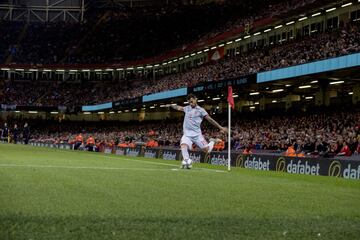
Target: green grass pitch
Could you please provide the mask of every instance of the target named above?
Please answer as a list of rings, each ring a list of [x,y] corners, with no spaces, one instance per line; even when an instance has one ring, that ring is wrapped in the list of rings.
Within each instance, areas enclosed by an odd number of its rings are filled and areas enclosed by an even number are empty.
[[[199,163],[191,170],[178,170],[179,162],[139,158],[133,158],[95,153],[80,152],[15,145],[0,144],[0,239],[177,239],[360,239],[360,181],[334,178],[296,175],[274,172],[267,172],[244,169],[234,169],[229,173],[222,168]]]

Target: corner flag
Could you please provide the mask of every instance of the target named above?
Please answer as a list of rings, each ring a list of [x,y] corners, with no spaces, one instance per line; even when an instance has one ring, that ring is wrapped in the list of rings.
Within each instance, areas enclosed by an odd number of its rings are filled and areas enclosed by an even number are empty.
[[[233,93],[232,86],[228,86],[228,95],[227,100],[229,104],[230,104],[232,109],[234,109],[235,106],[233,97]]]

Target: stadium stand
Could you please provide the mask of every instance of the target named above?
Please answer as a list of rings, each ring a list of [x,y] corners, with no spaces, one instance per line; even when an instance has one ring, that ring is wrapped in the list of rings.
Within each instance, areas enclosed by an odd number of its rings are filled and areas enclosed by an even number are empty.
[[[249,52],[243,53],[233,57],[228,57],[218,61],[205,64],[189,71],[184,73],[172,74],[161,78],[157,80],[141,79],[134,79],[125,86],[123,82],[117,83],[112,81],[75,83],[66,83],[48,81],[44,82],[20,81],[8,81],[6,84],[6,90],[4,95],[0,101],[7,104],[29,105],[40,106],[51,105],[55,106],[60,105],[80,105],[100,103],[138,97],[149,94],[182,87],[190,87],[203,82],[216,81],[238,77],[253,73],[296,65],[318,60],[330,58],[353,53],[360,51],[360,33],[358,24],[350,24],[326,33],[321,33],[298,39],[279,45],[267,47],[257,48]],[[24,95],[18,95],[19,91],[25,93]]]
[[[353,108],[335,111],[331,109],[314,109],[307,112],[289,112],[285,114],[275,115],[271,112],[267,113],[234,116],[233,134],[231,145],[232,149],[241,151],[246,148],[251,149],[253,153],[261,153],[268,152],[280,154],[284,153],[290,145],[295,145],[295,152],[313,156],[333,157],[341,152],[345,143],[350,149],[351,154],[358,154],[360,138],[360,113]],[[153,121],[141,123],[137,122],[123,123],[109,121],[97,122],[82,122],[81,125],[77,122],[66,121],[62,122],[46,121],[38,119],[31,121],[32,130],[31,139],[42,142],[51,143],[74,143],[78,134],[82,132],[85,140],[90,135],[94,136],[97,143],[108,146],[116,146],[129,138],[135,143],[144,145],[150,139],[156,139],[160,146],[178,147],[182,134],[182,121],[176,120]],[[207,123],[204,123],[203,133],[207,138],[216,137],[225,138]],[[13,119],[8,119],[8,124],[13,127],[16,122],[19,126],[23,126],[23,120]],[[216,115],[220,122],[226,123],[226,116]],[[153,132],[155,136],[149,136],[148,132]]]
[[[0,42],[1,61],[5,62],[38,64],[55,63],[71,63],[73,67],[78,63],[106,63],[150,58],[180,46],[183,51],[194,44],[216,38],[225,33],[235,31],[239,28],[250,28],[254,22],[271,17],[284,17],[331,2],[310,0],[281,2],[273,0],[265,8],[253,9],[255,1],[246,6],[238,5],[233,9],[227,4],[201,6],[165,7],[157,14],[158,8],[139,9],[124,13],[104,12],[86,23],[78,24],[69,23],[21,24],[14,22],[0,22],[0,29],[8,33]],[[2,86],[4,90],[0,96],[0,102],[6,105],[29,106],[78,106],[123,100],[182,87],[191,87],[204,82],[215,82],[251,74],[359,52],[360,48],[359,23],[354,21],[307,35],[300,35],[286,41],[265,45],[255,45],[242,52],[227,55],[219,61],[200,62],[191,69],[185,69],[184,72],[161,74],[157,77],[133,73],[118,81],[109,76],[99,79],[72,81],[50,78],[44,75],[41,80],[6,78]],[[355,111],[351,112],[328,112],[324,113],[320,112],[282,116],[251,116],[247,119],[236,118],[231,147],[236,150],[269,151],[282,152],[293,144],[297,153],[332,156],[339,154],[350,155],[345,146],[349,146],[351,153],[357,152],[359,139],[359,114]],[[117,123],[106,121],[94,123],[84,122],[78,128],[78,122],[46,123],[39,120],[31,122],[32,138],[40,141],[59,142],[72,142],[81,131],[86,139],[90,133],[99,144],[117,145],[126,141],[145,143],[148,139],[147,134],[151,129],[157,133],[156,139],[160,146],[178,146],[181,135],[181,122],[165,121],[161,123]],[[24,122],[11,118],[6,120],[12,127],[16,122],[21,127]],[[217,135],[207,126],[204,131],[206,136]],[[240,16],[236,12],[240,9],[252,9]],[[207,18],[215,20],[207,25],[200,18]],[[188,18],[188,14],[192,16],[198,15],[199,21]],[[180,26],[173,32],[172,26]],[[114,51],[114,46],[121,46]],[[191,23],[192,28],[185,27]],[[215,11],[220,7],[221,11]]]
[[[331,2],[327,0],[317,1],[312,0],[292,1],[285,2],[276,0],[267,1],[267,5],[261,4],[260,0],[243,2],[233,1],[224,1],[201,5],[184,5],[170,4],[166,6],[138,8],[113,11],[109,10],[97,11],[89,15],[84,23],[29,23],[22,24],[17,22],[1,21],[0,27],[11,34],[11,38],[7,37],[1,41],[0,50],[0,62],[44,64],[49,63],[108,63],[132,60],[140,60],[162,54],[176,48],[185,49],[193,43],[202,42],[238,28],[252,25],[254,21],[271,17],[283,17],[288,14],[294,14],[294,10],[303,11],[309,7],[317,6]]]

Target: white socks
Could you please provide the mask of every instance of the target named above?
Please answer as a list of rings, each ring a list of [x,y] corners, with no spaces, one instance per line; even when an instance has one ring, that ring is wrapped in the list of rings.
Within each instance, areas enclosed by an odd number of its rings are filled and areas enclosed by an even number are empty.
[[[184,161],[185,161],[189,160],[189,156],[188,149],[187,147],[181,147],[181,150]]]

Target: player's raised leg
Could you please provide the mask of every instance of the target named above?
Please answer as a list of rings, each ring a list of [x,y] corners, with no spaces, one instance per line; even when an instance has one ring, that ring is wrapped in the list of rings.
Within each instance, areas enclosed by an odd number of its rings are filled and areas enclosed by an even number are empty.
[[[195,144],[204,151],[208,153],[210,153],[212,151],[215,144],[221,141],[221,139],[215,138],[210,138],[208,143],[202,135],[199,135],[195,140]]]

